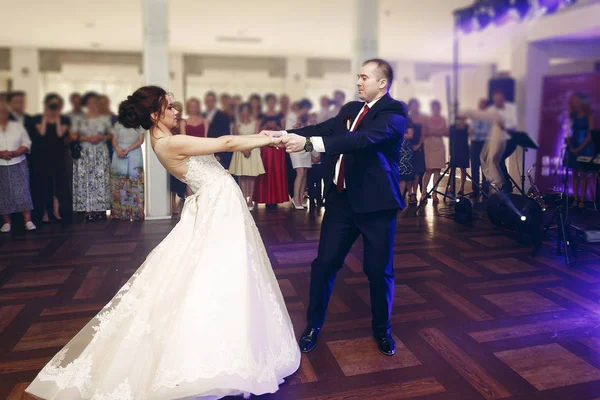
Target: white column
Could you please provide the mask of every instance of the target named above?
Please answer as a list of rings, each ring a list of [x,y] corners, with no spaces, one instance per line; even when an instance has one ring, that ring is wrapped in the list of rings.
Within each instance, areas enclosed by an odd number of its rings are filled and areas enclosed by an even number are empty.
[[[185,99],[185,79],[184,72],[183,53],[171,53],[170,58],[170,92],[174,94],[175,100],[184,103]]]
[[[415,83],[416,79],[416,72],[415,63],[410,61],[398,61],[394,63],[394,82],[390,92],[393,98],[407,102],[411,98],[415,97],[416,93]]]
[[[143,58],[145,81],[146,85],[158,85],[169,91],[170,80],[169,75],[168,28],[168,0],[142,0],[144,53]],[[170,206],[168,182],[168,175],[151,148],[151,140],[145,140],[146,165],[146,212],[147,220],[169,218],[171,213]]]
[[[357,74],[362,64],[365,60],[379,56],[379,0],[355,0],[356,4],[355,8],[356,12],[355,19],[355,35],[353,45],[353,69],[352,73]]]
[[[493,74],[493,66],[490,64],[483,64],[461,68],[459,74],[459,104],[461,109],[476,109],[480,99],[488,97],[488,83]]]
[[[288,57],[286,61],[286,76],[284,84],[284,92],[290,97],[291,101],[295,101],[305,97],[306,93],[307,79],[307,59],[304,57]]]
[[[516,82],[515,103],[517,111],[518,129],[526,132],[539,143],[539,124],[543,79],[549,68],[549,55],[535,44],[529,43],[524,37],[513,44],[510,60],[511,64],[510,71]],[[520,175],[536,162],[536,150],[531,150],[526,153],[525,165],[522,165],[522,148],[518,147],[508,161],[509,172],[515,181],[520,184]],[[524,185],[528,186],[527,179]]]
[[[26,113],[31,114],[40,113],[42,100],[41,85],[39,67],[39,53],[37,48],[11,48],[10,54],[11,60],[11,77],[13,81],[12,90],[21,90],[26,92],[27,96]]]
[[[542,102],[543,81],[544,77],[548,73],[550,65],[550,56],[536,44],[531,43],[528,45],[527,58],[527,68],[524,95],[524,100],[525,106],[522,114],[519,114],[520,121],[520,125],[539,145],[540,137],[539,127]],[[526,153],[524,171],[536,162],[537,151],[531,150]]]

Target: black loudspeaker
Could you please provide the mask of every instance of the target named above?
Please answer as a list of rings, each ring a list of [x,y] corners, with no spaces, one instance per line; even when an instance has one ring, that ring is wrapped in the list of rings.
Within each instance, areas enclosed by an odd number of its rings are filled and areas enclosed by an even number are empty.
[[[492,95],[496,90],[500,90],[504,93],[505,99],[508,102],[515,103],[515,79],[508,77],[502,78],[494,78],[489,80],[488,85],[488,99],[491,104],[492,102]]]
[[[470,224],[473,220],[473,214],[472,203],[466,197],[461,197],[456,200],[454,212],[454,220],[459,223]]]
[[[541,239],[541,232],[543,223],[544,213],[537,202],[529,197],[518,194],[513,194],[495,193],[488,199],[487,206],[487,213],[488,217],[493,224],[516,233],[518,242],[527,244],[534,243]]]

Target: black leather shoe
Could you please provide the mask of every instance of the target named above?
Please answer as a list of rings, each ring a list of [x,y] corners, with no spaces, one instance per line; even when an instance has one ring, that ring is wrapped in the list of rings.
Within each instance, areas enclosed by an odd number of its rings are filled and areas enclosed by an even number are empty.
[[[387,356],[392,356],[395,354],[396,350],[396,346],[395,342],[391,336],[390,335],[386,335],[380,338],[376,338],[380,352]]]
[[[318,335],[320,331],[320,328],[307,327],[304,331],[299,341],[299,348],[302,353],[307,353],[311,351],[316,347]]]

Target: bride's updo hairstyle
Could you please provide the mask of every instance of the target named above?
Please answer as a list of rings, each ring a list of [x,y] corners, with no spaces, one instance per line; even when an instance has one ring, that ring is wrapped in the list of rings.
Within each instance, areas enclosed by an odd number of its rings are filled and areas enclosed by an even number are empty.
[[[145,86],[138,89],[124,101],[120,103],[118,113],[118,120],[125,128],[136,128],[141,127],[147,130],[154,126],[163,115],[168,103],[167,92],[159,86]],[[153,113],[158,113],[158,119],[151,118]]]

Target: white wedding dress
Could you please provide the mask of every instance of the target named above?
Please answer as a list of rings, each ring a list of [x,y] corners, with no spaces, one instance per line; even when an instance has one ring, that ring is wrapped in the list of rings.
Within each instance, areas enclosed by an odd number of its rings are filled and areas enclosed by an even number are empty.
[[[186,199],[180,221],[169,234],[148,256],[145,262],[109,303],[47,364],[25,392],[44,399],[86,399],[99,400],[212,399],[226,396],[274,393],[284,378],[294,373],[300,365],[300,354],[285,303],[259,233],[239,188],[227,171],[211,155],[190,157],[185,178],[195,194]]]

